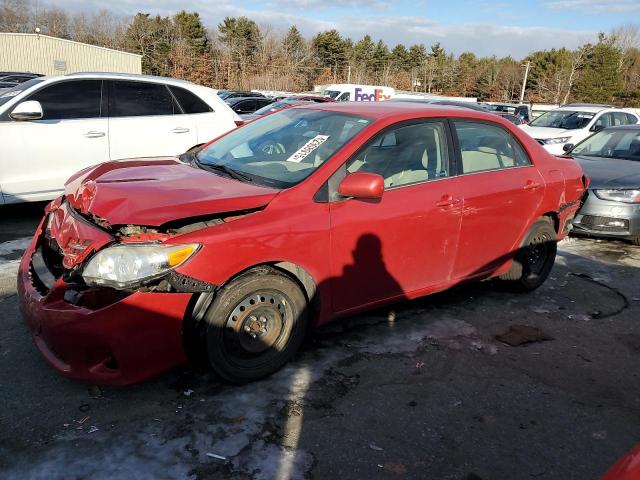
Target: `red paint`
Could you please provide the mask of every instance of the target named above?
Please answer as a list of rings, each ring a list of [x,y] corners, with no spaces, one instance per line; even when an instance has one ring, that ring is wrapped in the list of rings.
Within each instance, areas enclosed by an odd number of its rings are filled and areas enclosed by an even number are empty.
[[[114,240],[112,236],[78,215],[71,213],[67,203],[60,206],[50,209],[51,215],[51,221],[49,225],[50,238],[54,239],[63,253],[63,265],[66,269],[70,269],[81,263],[92,253],[98,250]]]
[[[602,478],[602,480],[636,480],[640,479],[640,444],[639,444],[626,454],[608,470]]]
[[[154,226],[185,217],[212,215],[218,213],[256,208],[267,204],[279,191],[218,176],[175,160],[149,160],[122,161],[103,164],[93,170],[85,170],[83,174],[74,176],[66,185],[65,194],[74,208],[85,214],[91,213],[113,225],[123,225],[130,224]],[[87,183],[94,193],[84,195]]]
[[[305,270],[316,284],[320,307],[313,320],[316,325],[379,305],[439,291],[470,278],[496,276],[509,269],[512,255],[533,223],[545,213],[558,215],[560,238],[565,224],[575,213],[584,190],[582,169],[572,160],[551,156],[534,140],[512,124],[492,114],[452,108],[425,108],[418,104],[334,102],[294,108],[341,111],[374,118],[371,124],[306,180],[292,188],[280,191],[232,180],[170,160],[142,160],[108,163],[79,173],[67,184],[67,201],[90,219],[93,214],[113,225],[161,225],[174,220],[265,207],[249,215],[234,215],[233,220],[186,234],[149,237],[166,243],[199,243],[203,247],[177,272],[219,286],[244,270],[263,263],[290,262]],[[31,257],[41,234],[41,228],[23,257],[18,282],[21,308],[46,359],[67,376],[99,383],[133,383],[177,364],[183,360],[180,330],[191,294],[135,293],[95,310],[75,306],[62,299],[68,286],[60,279],[52,291],[43,297],[32,286],[28,272]],[[352,199],[329,203],[314,201],[315,195],[352,154],[381,129],[402,121],[427,117],[475,118],[501,125],[519,140],[533,161],[532,166],[446,178],[387,190],[377,199]],[[80,220],[68,212],[61,220],[78,240],[89,240],[92,251],[106,240],[99,229],[84,230]],[[105,358],[112,353],[119,363],[116,372],[105,367]],[[366,188],[379,188],[379,183],[370,182]],[[59,199],[50,208],[59,208]]]
[[[339,186],[339,192],[342,196],[347,197],[377,199],[381,198],[384,192],[384,179],[381,175],[363,172],[356,172],[355,174],[349,175],[343,179]]]

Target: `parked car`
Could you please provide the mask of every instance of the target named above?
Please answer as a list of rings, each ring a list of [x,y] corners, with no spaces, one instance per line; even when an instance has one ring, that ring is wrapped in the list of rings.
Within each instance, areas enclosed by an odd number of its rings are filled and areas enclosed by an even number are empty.
[[[234,112],[240,115],[253,113],[257,110],[273,103],[273,100],[263,97],[235,97],[224,100]]]
[[[604,129],[570,149],[569,155],[578,161],[590,180],[588,194],[573,224],[575,233],[603,237],[627,239],[640,246],[640,125],[629,125]]]
[[[517,116],[524,121],[520,123],[525,123],[529,122],[531,118],[531,114],[529,106],[530,105],[524,104],[500,103],[496,102],[492,102],[483,104],[486,105],[490,111],[500,114],[511,114]]]
[[[452,100],[443,100],[424,98],[416,97],[418,98],[394,98],[388,101],[405,103],[406,102],[415,103],[444,106],[450,106],[461,107],[483,112],[489,112],[488,108],[483,104],[478,103],[474,102],[467,102]]]
[[[495,111],[495,114],[500,116],[506,120],[518,126],[523,124],[526,123],[524,119],[517,115],[510,113],[501,112]]]
[[[65,180],[78,170],[106,161],[126,158],[175,155],[208,141],[234,128],[240,119],[211,89],[183,81],[166,78],[124,74],[88,73],[29,80],[0,95],[0,189],[2,193],[0,204],[51,199],[62,193]]]
[[[23,83],[34,78],[42,77],[44,75],[32,73],[10,72],[0,72],[0,94],[7,90],[12,88],[19,84]]]
[[[258,92],[242,91],[218,90],[217,93],[221,99],[226,100],[233,98],[244,97],[264,97],[264,95]]]
[[[563,146],[569,143],[576,144],[596,132],[608,127],[638,123],[639,117],[633,113],[607,105],[581,104],[577,103],[564,106],[541,115],[526,125],[520,127],[539,142],[546,150],[555,155],[562,155],[564,151]]]
[[[298,105],[308,103],[317,103],[332,102],[336,100],[328,97],[305,95],[301,95],[297,96],[292,96],[286,97],[280,101],[276,101],[259,109],[252,113],[248,114],[241,114],[240,117],[245,121],[251,120],[261,116]]]
[[[137,160],[107,163],[81,171],[68,181],[64,195],[52,201],[21,261],[18,279],[19,305],[37,346],[49,363],[65,376],[100,384],[126,384],[146,378],[185,361],[187,354],[206,358],[218,375],[232,382],[248,382],[275,372],[298,350],[307,329],[370,308],[439,291],[467,280],[500,277],[518,291],[531,291],[542,284],[553,266],[557,240],[565,235],[585,188],[583,174],[576,161],[552,157],[533,139],[497,116],[460,108],[425,108],[412,104],[361,102],[296,106],[256,120],[230,132],[184,159]]]

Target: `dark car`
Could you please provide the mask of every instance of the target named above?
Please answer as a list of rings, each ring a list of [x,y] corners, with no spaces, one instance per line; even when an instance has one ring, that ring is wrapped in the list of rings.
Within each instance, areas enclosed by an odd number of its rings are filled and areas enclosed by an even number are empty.
[[[462,107],[478,111],[484,112],[488,112],[489,110],[484,104],[480,104],[475,102],[466,102],[453,100],[439,99],[435,99],[423,98],[417,97],[419,98],[394,98],[387,101],[398,102],[403,102],[420,103],[433,105],[446,106],[451,106]]]
[[[640,245],[640,124],[607,128],[584,140],[572,148],[568,145],[569,155],[579,162],[591,182],[584,202],[573,223],[573,233],[602,237],[621,238],[631,240],[635,245]]]
[[[221,99],[226,100],[233,98],[246,97],[266,97],[262,94],[258,92],[244,91],[218,90],[218,95]]]
[[[249,114],[240,114],[241,118],[246,121],[287,108],[297,105],[308,103],[314,103],[335,102],[333,98],[329,97],[306,95],[300,95],[298,96],[292,96],[276,101]]]
[[[521,125],[526,123],[524,119],[517,115],[511,113],[501,112],[494,112],[495,114],[500,116],[506,120],[509,121],[515,125]]]
[[[238,114],[249,114],[254,112],[274,102],[272,100],[265,97],[238,97],[236,98],[229,98],[224,101],[230,106],[232,110]]]
[[[531,118],[529,105],[523,104],[497,103],[489,103],[491,104],[486,104],[489,110],[493,112],[500,113],[507,113],[515,115],[521,118],[525,123],[529,122]]]
[[[17,85],[38,77],[42,77],[44,75],[32,73],[8,72],[0,72],[0,89],[9,89],[14,87]]]
[[[23,256],[18,275],[18,302],[36,345],[48,362],[64,376],[102,384],[127,384],[147,378],[184,362],[188,353],[206,360],[223,379],[243,383],[274,373],[297,352],[308,329],[368,309],[437,292],[469,280],[499,277],[521,292],[539,288],[551,270],[556,256],[556,241],[564,237],[584,192],[583,172],[574,160],[554,158],[522,130],[497,116],[468,109],[387,102],[338,102],[299,106],[283,110],[226,133],[185,161],[169,158],[107,162],[82,170],[68,180],[64,195],[51,202]]]

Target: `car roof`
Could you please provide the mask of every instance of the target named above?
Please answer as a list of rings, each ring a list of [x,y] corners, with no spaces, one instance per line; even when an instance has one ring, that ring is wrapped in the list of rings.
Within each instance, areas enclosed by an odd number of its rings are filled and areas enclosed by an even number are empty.
[[[558,110],[565,111],[578,111],[590,113],[597,113],[609,109],[617,109],[614,107],[602,105],[580,104],[569,104],[550,111]]]
[[[293,109],[309,109],[330,111],[355,115],[377,119],[381,119],[406,116],[409,118],[424,116],[425,112],[428,112],[428,117],[440,117],[455,116],[482,119],[506,121],[491,112],[478,111],[464,107],[445,105],[409,102],[378,101],[380,102],[336,102],[314,103],[306,105],[294,106]]]
[[[77,72],[65,75],[62,77],[47,77],[48,79],[73,78],[88,78],[111,79],[143,80],[179,84],[192,84],[192,82],[185,80],[168,77],[127,73],[96,72]]]

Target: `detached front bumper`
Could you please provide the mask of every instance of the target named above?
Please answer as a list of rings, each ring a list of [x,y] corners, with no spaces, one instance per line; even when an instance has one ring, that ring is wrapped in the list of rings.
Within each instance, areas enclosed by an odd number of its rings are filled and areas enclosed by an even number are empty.
[[[65,294],[72,289],[59,277],[51,289],[45,288],[32,267],[32,261],[41,233],[41,225],[21,261],[17,282],[20,309],[33,337],[35,344],[50,365],[66,377],[98,384],[117,385],[131,384],[158,374],[185,361],[181,332],[184,315],[191,297],[190,293],[155,293],[136,292],[120,295],[108,290],[94,292],[90,306],[80,306],[65,300]]]
[[[640,205],[599,199],[592,191],[589,191],[585,202],[574,219],[573,228],[574,233],[601,237],[618,238],[626,238],[640,236]]]

